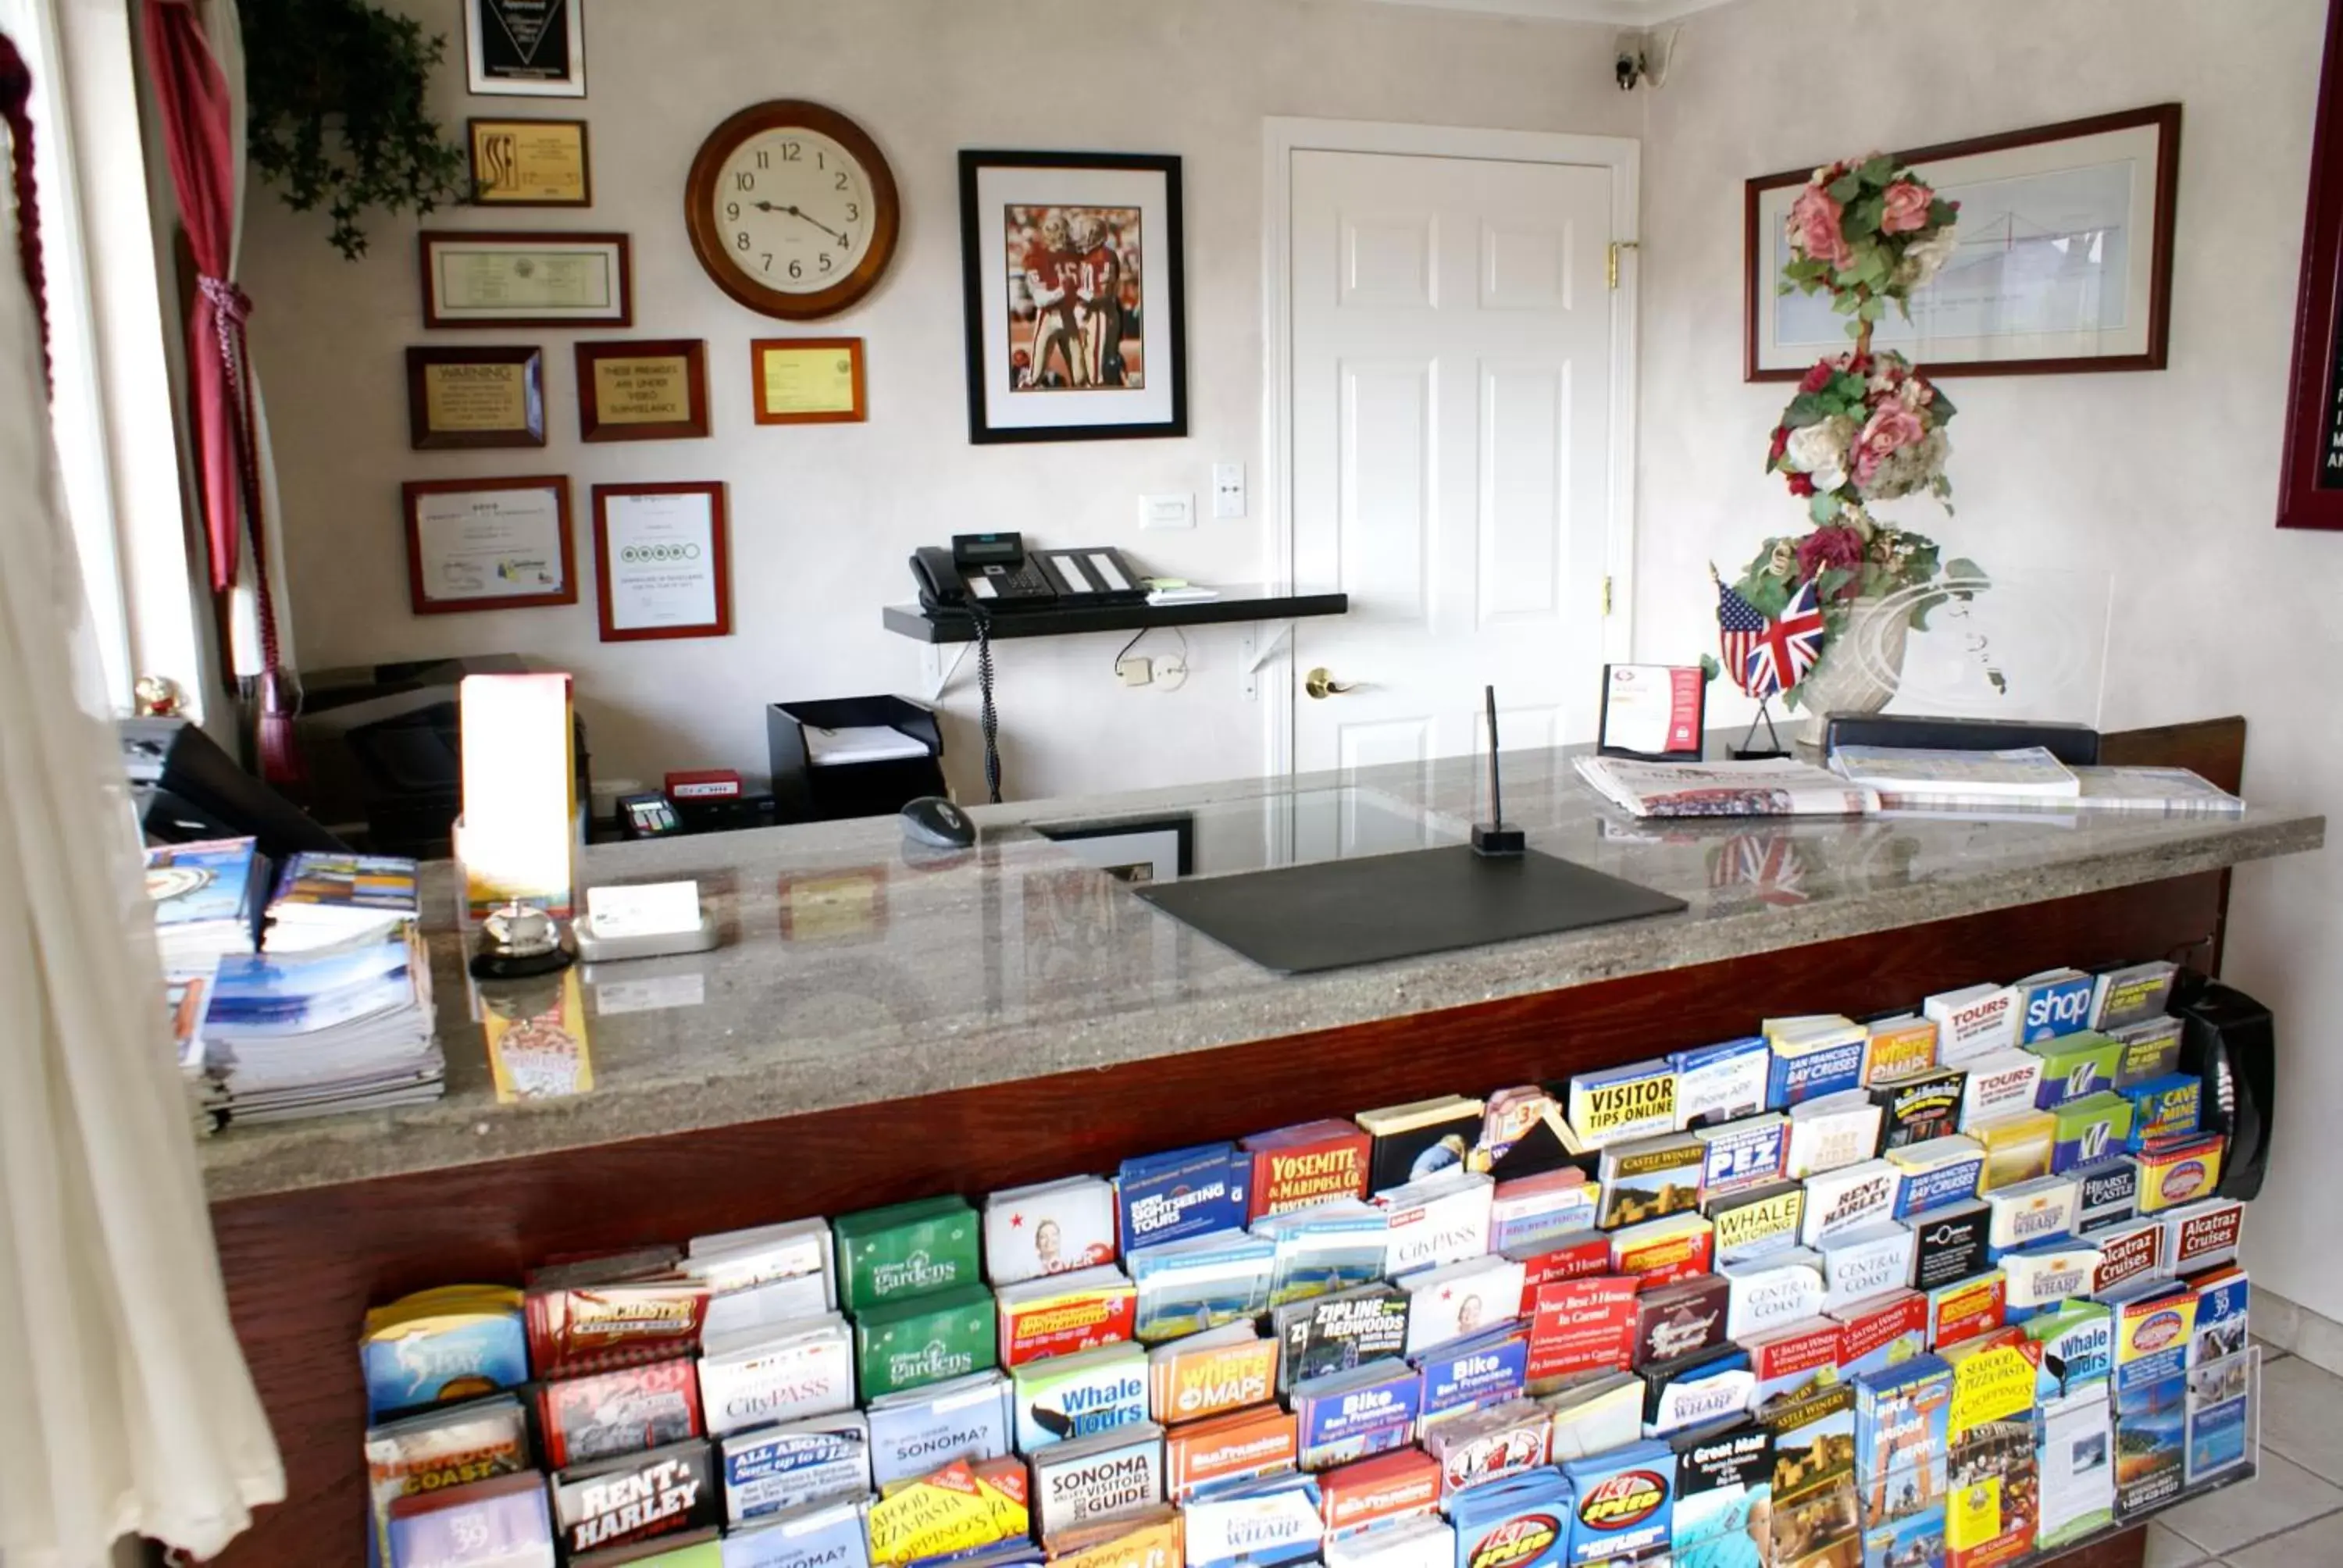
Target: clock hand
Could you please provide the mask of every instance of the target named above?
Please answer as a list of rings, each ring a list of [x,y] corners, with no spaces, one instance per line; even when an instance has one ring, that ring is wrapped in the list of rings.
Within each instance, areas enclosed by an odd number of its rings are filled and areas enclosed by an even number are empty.
[[[793,204],[779,209],[810,224],[841,243],[846,243],[846,236],[802,211]]]

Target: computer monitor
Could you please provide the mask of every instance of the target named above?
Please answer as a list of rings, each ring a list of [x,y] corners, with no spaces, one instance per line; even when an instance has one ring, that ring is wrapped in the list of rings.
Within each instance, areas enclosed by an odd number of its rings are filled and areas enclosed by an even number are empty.
[[[200,727],[184,719],[142,719],[120,720],[119,730],[125,763],[136,799],[142,829],[149,842],[184,842],[208,838],[253,836],[263,854],[277,861],[298,850],[346,851],[349,847],[273,789],[238,766]]]

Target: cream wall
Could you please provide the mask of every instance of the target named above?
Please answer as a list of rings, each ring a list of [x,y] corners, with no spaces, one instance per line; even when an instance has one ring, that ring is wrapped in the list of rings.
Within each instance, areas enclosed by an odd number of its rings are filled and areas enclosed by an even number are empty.
[[[2332,692],[2343,646],[2343,537],[2278,532],[2272,524],[2324,0],[1982,0],[1926,7],[1892,0],[1745,0],[1686,21],[1666,86],[1645,97],[1638,654],[1686,658],[1715,640],[1705,563],[1739,565],[1764,534],[1797,526],[1796,506],[1763,470],[1763,442],[1788,389],[1742,383],[1742,180],[1870,148],[1916,146],[2175,99],[2185,104],[2169,367],[2162,373],[1981,378],[1947,384],[1959,405],[1951,468],[1960,512],[1948,521],[1925,502],[1897,503],[1900,514],[1985,564],[2111,565],[2124,606],[2113,639],[2104,723],[2114,729],[2241,712],[2251,720],[2247,792],[2343,814],[2343,720]],[[2331,1316],[2343,1317],[2343,1247],[2336,1246],[2343,1054],[2330,1049],[2325,1022],[2343,1016],[2343,878],[2334,849],[2237,873],[2227,974],[2278,1010],[2285,1055],[2277,1168],[2247,1227],[2258,1281]]]
[[[590,210],[439,213],[435,226],[626,230],[632,235],[638,336],[706,338],[715,436],[700,442],[578,444],[570,343],[618,333],[422,331],[411,220],[370,222],[371,255],[351,265],[328,249],[323,220],[293,216],[264,190],[252,201],[244,262],[283,480],[294,620],[307,667],[504,648],[538,656],[578,672],[598,773],[655,777],[666,766],[766,767],[761,706],[771,699],[920,689],[916,646],[880,630],[880,603],[910,598],[909,551],[958,531],[1017,528],[1055,543],[1114,543],[1148,568],[1207,582],[1260,580],[1270,573],[1261,461],[1262,120],[1292,115],[1633,135],[1641,106],[1609,85],[1611,29],[1316,0],[603,0],[590,8],[588,99],[468,98],[458,0],[401,0],[451,44],[431,106],[452,127],[469,115],[581,116],[590,121],[596,205]],[[1184,157],[1191,438],[975,448],[966,439],[956,152],[971,147],[1155,151]],[[749,415],[747,342],[789,330],[719,295],[690,254],[679,212],[685,169],[706,133],[737,107],[783,95],[811,97],[857,118],[886,152],[901,189],[906,226],[890,276],[860,307],[812,327],[866,338],[871,419],[863,426],[758,428]],[[1121,689],[1111,671],[1120,636],[1002,645],[1000,685],[1009,792],[1025,797],[1257,773],[1263,757],[1262,709],[1241,695],[1237,627],[1190,633],[1192,676],[1179,691]],[[402,479],[537,472],[572,476],[586,600],[575,608],[416,618],[408,611],[397,496]],[[736,634],[728,640],[601,645],[591,604],[588,487],[598,481],[713,478],[729,485]],[[550,439],[546,450],[416,454],[407,450],[402,353],[410,343],[536,342],[545,345]],[[1136,498],[1143,491],[1193,491],[1205,513],[1216,460],[1243,461],[1254,488],[1250,518],[1140,535]],[[949,699],[948,752],[963,795],[979,787],[971,658]]]

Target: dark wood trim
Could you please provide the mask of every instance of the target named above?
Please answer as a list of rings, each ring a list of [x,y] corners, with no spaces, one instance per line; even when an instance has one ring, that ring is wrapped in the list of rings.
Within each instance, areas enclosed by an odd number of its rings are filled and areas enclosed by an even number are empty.
[[[541,348],[536,346],[408,347],[406,356],[411,448],[418,450],[542,447],[547,444]],[[525,426],[519,428],[482,430],[436,430],[428,424],[427,371],[436,365],[515,364],[523,367],[527,407]]]
[[[2343,485],[2323,488],[2319,482],[2331,441],[2343,435],[2343,397],[2338,395],[2338,375],[2343,375],[2343,156],[2333,156],[2343,138],[2343,0],[2330,0],[2313,130],[2288,407],[2283,439],[2278,526],[2286,528],[2343,529]]]
[[[608,642],[680,639],[729,636],[731,629],[728,518],[725,487],[720,481],[598,485],[592,487],[593,545],[597,576],[597,598],[601,641]],[[711,623],[620,629],[615,627],[608,547],[607,501],[612,496],[704,495],[709,502],[711,565],[715,573],[716,619]]]
[[[473,190],[471,206],[498,208],[584,208],[592,206],[592,182],[589,126],[586,120],[576,118],[538,118],[507,116],[482,116],[467,118],[466,146]],[[479,135],[483,127],[508,126],[561,126],[574,129],[578,137],[581,196],[576,199],[498,197],[483,195],[493,187],[483,176],[480,166]]]
[[[584,340],[573,346],[580,440],[591,443],[708,437],[711,430],[706,366],[706,345],[704,339]],[[604,359],[641,359],[681,358],[688,389],[686,417],[680,420],[642,424],[613,423],[602,418],[595,378],[596,366]]]
[[[402,506],[412,612],[417,615],[456,614],[495,609],[538,608],[576,604],[578,598],[568,478],[561,474],[515,477],[405,482],[402,486]],[[426,595],[417,501],[424,495],[510,489],[520,490],[551,488],[556,492],[563,584],[559,593],[444,600],[432,600]]]
[[[2148,340],[2146,351],[2137,355],[2063,357],[1921,363],[1916,367],[1930,377],[2023,375],[2164,369],[2167,360],[2182,105],[2167,104],[1899,151],[1891,155],[1899,164],[1913,166],[2150,126],[2157,128],[2157,170],[2148,308]],[[1763,193],[1810,180],[1815,165],[1749,179],[1745,185],[1745,381],[1798,381],[1808,367],[1759,367],[1759,314],[1775,297],[1775,279],[1769,276],[1771,244],[1761,244],[1759,212]]]
[[[868,419],[865,345],[860,337],[759,338],[750,342],[751,394],[755,422],[759,426],[862,422]],[[850,355],[852,405],[851,409],[814,412],[775,411],[768,406],[763,365],[768,352],[841,349]]]
[[[495,330],[516,328],[624,329],[633,325],[630,237],[623,233],[593,233],[426,229],[417,233],[418,277],[426,327],[435,330]],[[433,247],[443,243],[506,243],[519,248],[563,246],[609,246],[615,252],[618,314],[608,317],[505,316],[451,319],[439,315],[432,278]]]
[[[891,167],[873,139],[854,121],[826,106],[800,100],[777,100],[747,107],[728,118],[705,138],[689,168],[685,193],[685,218],[694,253],[709,277],[726,295],[752,311],[781,319],[802,320],[832,316],[859,302],[877,286],[891,260],[900,227],[900,202]],[[869,246],[861,259],[838,283],[815,293],[790,293],[758,285],[734,266],[716,222],[713,204],[717,184],[733,153],[750,136],[792,127],[818,133],[835,142],[857,160],[870,181],[874,209]]]

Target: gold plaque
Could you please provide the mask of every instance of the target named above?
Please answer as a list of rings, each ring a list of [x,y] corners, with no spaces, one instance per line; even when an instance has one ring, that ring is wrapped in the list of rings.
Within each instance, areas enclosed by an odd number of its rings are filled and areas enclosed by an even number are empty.
[[[857,338],[757,340],[752,345],[757,421],[763,424],[860,421],[866,417],[862,341]]]
[[[578,120],[474,119],[469,122],[471,166],[477,204],[486,206],[590,206],[591,201],[586,122]]]
[[[600,423],[607,425],[639,425],[679,422],[689,418],[689,366],[683,357],[598,359],[594,365],[595,395]]]
[[[516,430],[528,428],[529,403],[524,366],[514,364],[442,364],[425,367],[425,404],[428,428],[437,432],[468,432]]]

